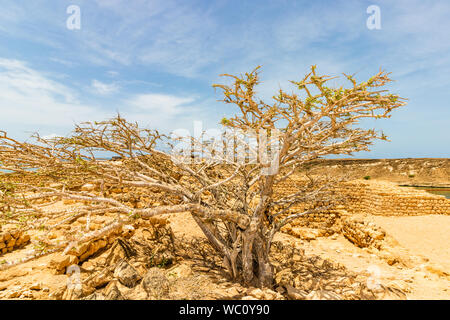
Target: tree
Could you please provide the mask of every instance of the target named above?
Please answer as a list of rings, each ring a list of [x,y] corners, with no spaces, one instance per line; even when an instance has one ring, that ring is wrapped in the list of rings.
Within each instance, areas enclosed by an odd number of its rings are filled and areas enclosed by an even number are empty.
[[[259,82],[259,68],[240,76],[223,75],[232,79],[231,85],[219,84],[212,85],[223,92],[225,103],[238,107],[235,117],[222,119],[221,123],[225,131],[212,136],[205,133],[199,137],[164,135],[155,130],[143,129],[136,123],[129,123],[120,116],[107,121],[80,123],[69,137],[58,137],[48,141],[35,134],[35,143],[20,142],[9,137],[4,133],[0,140],[0,168],[24,174],[50,178],[61,183],[45,186],[17,183],[21,197],[4,196],[2,201],[14,210],[13,218],[36,211],[34,227],[49,218],[35,203],[37,199],[71,199],[85,203],[76,211],[53,213],[65,222],[80,216],[116,212],[118,218],[99,230],[70,236],[65,243],[53,245],[52,250],[68,250],[78,243],[101,236],[136,218],[189,211],[211,244],[223,258],[224,267],[232,278],[254,286],[272,286],[273,272],[269,258],[269,252],[273,237],[282,226],[303,215],[313,212],[324,212],[333,206],[332,187],[336,180],[329,181],[308,175],[305,183],[298,186],[297,190],[281,198],[275,198],[274,191],[276,186],[298,172],[299,168],[322,156],[350,154],[368,149],[375,139],[386,139],[385,135],[374,130],[355,127],[364,118],[389,118],[393,110],[405,104],[404,99],[380,89],[391,81],[388,74],[381,71],[367,81],[358,84],[353,76],[345,75],[351,85],[347,88],[332,88],[327,86],[331,77],[318,75],[314,65],[308,74],[299,82],[292,81],[299,91],[290,94],[280,89],[270,105],[256,98],[255,90]],[[117,199],[106,191],[109,186],[123,186],[128,188],[128,194],[138,193],[148,195],[163,194],[162,203],[137,207],[125,199]],[[99,192],[75,190],[73,185],[93,181],[101,186]],[[122,157],[122,161],[105,161],[98,158],[102,151]],[[292,213],[291,207],[304,202],[305,211]]]

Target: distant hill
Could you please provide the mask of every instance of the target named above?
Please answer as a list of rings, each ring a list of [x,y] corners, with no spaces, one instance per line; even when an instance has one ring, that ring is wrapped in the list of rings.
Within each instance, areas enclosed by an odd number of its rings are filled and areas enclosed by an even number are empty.
[[[313,165],[316,170],[323,170],[330,174],[334,173],[339,174],[348,173],[354,179],[373,179],[384,180],[394,182],[400,185],[421,186],[450,187],[450,158],[405,158],[403,159],[325,159],[313,161]]]

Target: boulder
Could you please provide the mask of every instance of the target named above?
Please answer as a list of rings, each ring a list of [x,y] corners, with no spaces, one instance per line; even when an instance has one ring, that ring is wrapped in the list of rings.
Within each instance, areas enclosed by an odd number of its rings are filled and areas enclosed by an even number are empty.
[[[164,271],[156,267],[152,267],[154,268],[149,269],[142,281],[144,289],[147,293],[148,297],[152,299],[160,299],[168,294],[170,290],[170,285],[169,281],[166,277]]]
[[[141,279],[141,277],[137,271],[125,260],[122,260],[117,266],[114,271],[114,277],[118,279],[120,283],[127,287],[132,288],[136,286]]]
[[[189,276],[192,275],[192,270],[190,266],[186,264],[179,264],[167,270],[167,274],[170,279],[170,277],[179,278],[184,278]]]
[[[105,296],[105,300],[125,300],[124,296],[122,294],[118,288],[116,282],[114,281],[112,281],[106,286],[104,294]]]

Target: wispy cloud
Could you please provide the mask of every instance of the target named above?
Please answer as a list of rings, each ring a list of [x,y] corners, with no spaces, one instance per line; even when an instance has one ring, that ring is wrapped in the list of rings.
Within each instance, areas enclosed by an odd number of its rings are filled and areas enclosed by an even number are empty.
[[[240,74],[262,64],[262,85],[256,89],[263,99],[269,99],[278,88],[291,89],[288,80],[300,79],[312,64],[317,64],[320,72],[331,75],[354,72],[362,81],[382,68],[393,72],[392,76],[396,81],[390,88],[411,99],[408,107],[398,111],[394,117],[402,126],[385,124],[393,141],[399,141],[415,132],[414,127],[423,126],[427,130],[444,127],[448,115],[450,58],[450,1],[396,0],[362,1],[358,0],[314,1],[247,1],[115,0],[77,0],[82,16],[82,30],[70,31],[65,27],[67,1],[35,0],[31,1],[5,1],[0,12],[0,57],[8,57],[0,65],[0,109],[5,111],[0,124],[6,126],[12,123],[51,123],[68,124],[71,120],[101,118],[117,111],[134,119],[152,118],[152,124],[168,127],[182,125],[194,118],[213,118],[232,112],[227,106],[216,104],[210,84],[223,80],[217,78],[220,73]],[[382,29],[370,31],[366,28],[367,8],[372,3],[381,7]],[[434,145],[449,143],[442,134]]]
[[[72,90],[46,77],[41,73],[27,66],[23,61],[0,58],[0,80],[6,91],[16,91],[22,93],[25,97],[26,93],[35,94],[41,92],[46,95],[62,98],[62,100],[68,103],[76,103],[74,94]]]
[[[2,116],[0,120],[0,126],[5,127],[13,124],[17,125],[38,124],[64,126],[71,125],[75,121],[83,119],[88,119],[92,116],[100,115],[95,109],[79,102],[75,92],[71,89],[50,79],[43,74],[29,67],[22,61],[6,59],[0,59],[0,92],[2,92],[0,99],[0,108]]]
[[[194,98],[186,98],[162,94],[139,94],[128,100],[125,104],[131,108],[131,110],[134,110],[138,112],[148,112],[152,114],[156,114],[163,115],[166,117],[171,117],[187,111],[186,105],[191,104],[194,100]]]
[[[117,100],[114,108],[108,108],[102,107],[102,99],[89,103],[82,99],[83,92],[72,89],[54,80],[51,76],[34,69],[22,61],[0,58],[0,115],[0,128],[7,129],[14,125],[14,132],[24,133],[19,128],[45,128],[53,134],[57,130],[62,134],[67,133],[75,123],[100,120],[113,117],[119,112],[131,121],[137,121],[145,126],[150,125],[161,130],[168,131],[181,127],[189,126],[188,120],[198,119],[196,97],[181,96],[158,93],[148,93],[144,92],[128,94]],[[116,88],[115,84],[106,84],[94,79],[92,85],[98,93],[105,95],[115,92]],[[184,119],[177,117],[184,114]]]
[[[114,93],[118,91],[119,89],[118,85],[114,83],[109,83],[111,84],[104,83],[98,80],[94,79],[91,85],[95,92],[102,95],[106,95]]]

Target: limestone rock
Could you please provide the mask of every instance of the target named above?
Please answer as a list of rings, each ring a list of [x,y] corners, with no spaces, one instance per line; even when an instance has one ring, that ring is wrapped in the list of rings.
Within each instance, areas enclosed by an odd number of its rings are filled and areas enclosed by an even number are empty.
[[[305,300],[308,295],[305,291],[297,289],[290,285],[285,285],[285,289],[286,287],[288,297],[293,300]]]
[[[104,295],[98,292],[95,292],[90,295],[82,299],[83,300],[107,300]]]
[[[154,267],[149,269],[144,277],[142,282],[144,290],[146,291],[149,298],[154,299],[160,299],[168,294],[170,289],[170,285],[169,281],[166,277],[164,272],[160,268]]]
[[[170,279],[171,277],[178,278],[183,278],[192,275],[192,271],[191,267],[186,264],[179,264],[167,270],[167,275]]]
[[[111,273],[108,269],[104,269],[94,275],[92,279],[88,282],[89,285],[95,288],[98,288],[104,286],[109,283],[112,279],[113,275]]]
[[[117,286],[115,281],[112,281],[106,286],[104,294],[105,296],[105,300],[125,300],[125,299],[120,291]]]
[[[50,262],[50,267],[55,269],[58,271],[64,270],[64,268],[70,265],[70,257],[69,255],[57,254]]]
[[[13,248],[16,243],[16,240],[13,238],[11,238],[7,243],[7,248]]]
[[[36,290],[38,291],[42,289],[42,283],[38,282],[36,282],[32,284],[29,288],[31,290]]]
[[[126,260],[122,260],[117,266],[115,269],[114,273],[114,277],[116,277],[119,281],[119,282],[127,287],[131,288],[136,286],[139,281],[141,280],[141,276],[139,274]]]
[[[49,265],[50,268],[53,269],[56,274],[61,274],[65,272],[65,268],[71,265],[74,265],[78,263],[78,259],[76,256],[68,255],[64,255],[60,253],[57,253],[50,262]]]
[[[253,289],[248,290],[248,295],[252,296],[260,300],[264,299],[265,297],[264,293],[261,289],[257,288]]]

